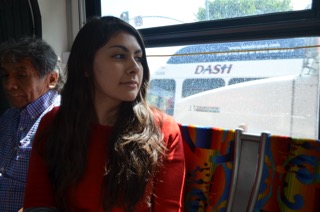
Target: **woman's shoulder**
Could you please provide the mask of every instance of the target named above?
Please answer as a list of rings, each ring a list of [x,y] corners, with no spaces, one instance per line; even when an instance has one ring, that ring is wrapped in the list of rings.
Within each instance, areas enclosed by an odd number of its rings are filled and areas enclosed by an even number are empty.
[[[152,109],[155,119],[157,120],[155,121],[161,124],[159,125],[165,125],[163,124],[169,125],[167,124],[177,125],[177,123],[174,118],[173,116],[167,114],[156,108],[154,108]]]
[[[180,130],[178,124],[175,120],[174,117],[163,112],[158,109],[154,109],[153,112],[155,118],[165,136],[169,134],[179,134],[180,132]]]

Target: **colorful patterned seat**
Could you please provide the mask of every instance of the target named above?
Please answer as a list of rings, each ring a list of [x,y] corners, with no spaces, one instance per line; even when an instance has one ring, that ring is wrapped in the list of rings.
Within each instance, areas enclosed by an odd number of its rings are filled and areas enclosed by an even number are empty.
[[[269,211],[275,212],[279,211],[292,212],[311,212],[320,211],[320,143],[314,140],[302,139],[295,139],[288,137],[272,136],[267,139],[266,147],[261,150],[264,155],[262,159],[262,165],[258,168],[261,176],[256,179],[255,188],[253,191],[248,211]]]
[[[233,130],[226,130],[215,128],[203,127],[188,125],[180,125],[181,130],[184,143],[184,147],[186,160],[186,166],[187,172],[185,188],[185,211],[226,211],[227,203],[229,194],[233,165],[233,156],[232,151],[235,133]]]

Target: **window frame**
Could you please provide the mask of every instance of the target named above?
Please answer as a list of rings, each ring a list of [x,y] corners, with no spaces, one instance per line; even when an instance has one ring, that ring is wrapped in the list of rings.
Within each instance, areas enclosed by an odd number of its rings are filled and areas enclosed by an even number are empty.
[[[219,20],[214,20],[182,24],[149,28],[139,29],[139,30],[143,37],[147,48],[195,44],[210,42],[228,42],[252,40],[263,39],[268,39],[287,38],[303,36],[320,36],[320,0],[313,0],[311,9],[296,11],[274,13],[227,19]],[[86,17],[87,19],[93,16],[101,16],[101,5],[100,0],[85,0],[86,10]]]
[[[154,47],[178,45],[197,44],[209,42],[228,42],[252,40],[263,39],[272,39],[283,38],[316,36],[320,36],[320,21],[319,12],[315,10],[315,6],[320,10],[318,1],[313,0],[313,9],[309,10],[278,13],[237,18],[201,22],[178,25],[141,29],[140,30],[145,40],[147,47]]]

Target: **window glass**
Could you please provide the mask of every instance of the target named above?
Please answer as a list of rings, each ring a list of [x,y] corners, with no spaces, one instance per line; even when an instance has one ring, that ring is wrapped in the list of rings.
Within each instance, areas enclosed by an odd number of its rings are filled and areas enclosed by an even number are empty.
[[[241,17],[263,14],[310,9],[312,0],[229,0],[149,0],[101,0],[101,15],[111,15],[122,18],[137,28],[147,28],[160,26],[173,25],[188,23],[211,20],[218,20],[230,18]]]
[[[175,92],[175,80],[171,79],[155,79],[150,81],[149,90],[147,100],[151,105],[156,107],[162,110],[168,114],[173,115]]]
[[[212,43],[164,48],[147,48],[147,57],[151,71],[151,85],[148,92],[153,95],[156,93],[158,103],[154,104],[174,117],[179,123],[201,125],[230,129],[234,129],[245,124],[249,133],[261,133],[261,131],[268,131],[273,134],[295,137],[317,139],[319,126],[318,114],[319,108],[319,51],[320,37],[315,37],[283,39],[224,43]],[[225,83],[220,83],[221,78]]]
[[[228,85],[230,85],[239,83],[255,80],[262,79],[264,78],[233,78],[229,80]]]
[[[225,86],[225,82],[223,79],[219,78],[214,78],[216,79],[187,79],[183,81],[182,88],[182,97],[186,97],[205,91],[210,90],[221,87]]]

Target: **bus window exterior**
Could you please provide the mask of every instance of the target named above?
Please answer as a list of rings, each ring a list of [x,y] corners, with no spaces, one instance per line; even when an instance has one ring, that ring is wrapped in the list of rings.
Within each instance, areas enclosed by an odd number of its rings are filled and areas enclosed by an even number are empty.
[[[237,84],[237,83],[241,83],[254,80],[262,79],[264,78],[233,78],[229,80],[228,85]]]
[[[317,108],[318,102],[318,80],[308,75],[309,71],[306,64],[315,48],[304,48],[315,44],[317,38],[296,38],[294,39],[286,39],[259,41],[212,44],[202,44],[183,47],[170,57],[165,65],[156,70],[151,77],[151,85],[155,79],[158,85],[170,78],[172,84],[171,92],[154,92],[157,86],[151,86],[149,93],[152,97],[150,103],[174,116],[178,121],[187,124],[207,125],[232,129],[236,128],[243,123],[247,123],[249,132],[257,133],[264,130],[268,130],[272,133],[282,135],[311,138],[317,138],[318,132],[317,128],[318,124]],[[312,95],[307,100],[296,95],[305,88],[310,86],[312,90],[304,90]],[[228,106],[233,107],[247,107],[246,111],[232,112],[223,109]],[[285,100],[284,104],[275,104],[267,111],[260,105],[271,105],[267,102],[279,102]],[[299,126],[307,120],[309,124],[307,132],[302,132],[305,127],[298,130]],[[286,121],[278,119],[269,119],[273,116],[287,117]],[[291,76],[290,80],[278,80],[285,76]],[[268,127],[278,121],[282,123],[275,127]],[[269,91],[268,98],[261,100],[258,96],[265,96]],[[299,110],[299,118],[296,117],[298,113],[293,114],[292,110]],[[302,102],[311,102],[307,106],[302,106]],[[302,82],[307,84],[301,84],[301,89],[297,89],[297,85]],[[237,102],[231,101],[231,98],[237,99]],[[285,103],[292,106],[283,107]],[[228,120],[225,124],[221,119]],[[262,123],[264,117],[263,126],[256,123]],[[224,116],[229,113],[233,116]],[[312,74],[318,74],[318,70]],[[248,106],[248,100],[252,100]],[[305,78],[298,78],[298,76],[302,76]],[[270,81],[271,77],[275,81]],[[161,98],[161,104],[158,103]],[[252,113],[249,112],[252,107]],[[216,107],[219,102],[220,106]]]
[[[204,78],[202,79],[185,79],[182,86],[182,97],[186,97],[189,96],[206,91],[225,86],[225,83],[223,79],[221,78]]]
[[[149,93],[147,97],[147,101],[152,102],[153,105],[161,109],[168,114],[172,115],[173,113],[173,106],[175,95],[175,90],[176,86],[175,81],[174,79],[155,79],[150,82],[150,89]]]

